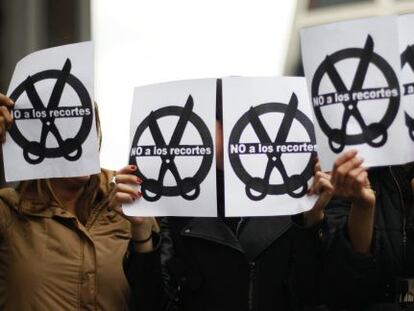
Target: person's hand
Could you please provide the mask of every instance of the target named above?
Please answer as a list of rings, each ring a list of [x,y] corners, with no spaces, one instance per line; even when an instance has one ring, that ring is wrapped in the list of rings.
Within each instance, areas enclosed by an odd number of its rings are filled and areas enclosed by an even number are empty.
[[[363,162],[362,158],[357,156],[357,150],[348,150],[348,151],[339,156],[335,162],[333,168],[331,175],[331,182],[334,188],[334,195],[350,200],[355,205],[358,207],[373,207],[375,204],[375,193],[371,188],[366,168],[362,166]]]
[[[324,209],[331,199],[333,195],[334,189],[331,183],[330,178],[331,178],[329,173],[325,173],[321,171],[320,163],[317,158],[314,168],[314,177],[313,182],[311,186],[308,191],[308,195],[320,195],[312,208],[312,209],[304,213],[304,217],[305,225],[307,226],[315,224],[321,221],[324,217]]]
[[[332,173],[331,181],[335,189],[334,194],[349,200],[352,204],[348,215],[347,228],[353,250],[362,254],[370,254],[373,238],[375,207],[376,198],[375,193],[371,188],[366,169],[362,166],[363,162],[362,158],[357,156],[357,150],[349,150],[338,157],[334,165]]]
[[[115,184],[109,204],[110,207],[125,218],[130,221],[131,225],[132,235],[132,240],[142,241],[146,240],[151,236],[153,228],[157,227],[156,220],[152,217],[134,217],[125,215],[122,210],[122,204],[132,203],[141,198],[141,194],[137,187],[143,182],[134,174],[138,167],[130,165],[118,170],[115,176]]]
[[[10,98],[5,95],[0,93],[0,143],[4,143],[5,141],[6,136],[6,132],[11,126],[13,122],[13,119],[10,110],[14,105],[14,103]]]

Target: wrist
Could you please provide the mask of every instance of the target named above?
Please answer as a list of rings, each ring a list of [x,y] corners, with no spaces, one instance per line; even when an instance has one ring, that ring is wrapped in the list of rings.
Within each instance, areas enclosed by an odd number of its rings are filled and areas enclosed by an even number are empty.
[[[371,190],[373,189],[368,189],[366,194],[360,197],[354,198],[352,201],[352,205],[360,209],[368,209],[370,210],[374,208],[375,206],[376,200],[375,191]]]
[[[311,210],[309,211],[304,213],[304,225],[307,227],[309,227],[314,225],[320,222],[324,219],[324,211],[322,210],[317,209],[315,210]]]
[[[152,239],[152,231],[149,235],[148,233],[148,237],[141,239],[137,239],[133,237],[131,237],[131,241],[136,244],[144,244],[148,242]]]
[[[130,240],[135,251],[139,253],[144,253],[151,252],[153,249],[153,241],[152,237],[153,235],[151,230],[145,237],[141,238],[137,238],[137,237],[133,235]]]
[[[148,239],[148,237],[151,237],[152,233],[152,229],[150,228],[136,228],[132,227],[131,232],[131,239],[136,241],[140,241]]]

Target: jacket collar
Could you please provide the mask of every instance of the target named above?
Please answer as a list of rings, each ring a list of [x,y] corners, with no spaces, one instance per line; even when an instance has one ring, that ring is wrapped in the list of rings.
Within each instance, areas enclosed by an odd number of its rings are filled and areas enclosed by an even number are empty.
[[[250,218],[239,236],[240,245],[241,244],[249,261],[253,261],[258,256],[289,229],[292,225],[290,216],[280,216],[276,217],[260,217]]]
[[[185,236],[190,237],[198,238],[210,241],[227,246],[237,250],[243,253],[243,250],[236,236],[226,224],[219,218],[201,218],[196,217],[191,220],[181,231],[181,235]]]
[[[257,217],[248,219],[238,239],[230,228],[219,218],[193,218],[181,231],[181,235],[189,237],[199,238],[210,241],[230,247],[244,253],[248,260],[252,261],[258,256],[290,228],[292,224],[289,216],[279,216],[275,217]]]

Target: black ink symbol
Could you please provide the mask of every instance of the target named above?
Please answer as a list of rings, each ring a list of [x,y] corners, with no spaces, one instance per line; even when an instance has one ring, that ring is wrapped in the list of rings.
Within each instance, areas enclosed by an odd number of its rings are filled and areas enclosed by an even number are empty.
[[[144,199],[148,201],[156,201],[163,196],[177,196],[181,195],[185,200],[194,200],[200,195],[200,185],[207,175],[211,167],[213,156],[213,142],[211,136],[207,127],[201,118],[192,111],[194,105],[192,96],[190,95],[184,107],[174,106],[165,107],[151,112],[142,122],[137,129],[132,144],[132,148],[139,145],[140,138],[148,127],[155,143],[155,148],[165,148],[167,154],[159,155],[162,161],[157,179],[146,178],[140,170],[138,175],[143,181],[141,187],[141,191]],[[169,151],[173,149],[181,146],[180,143],[188,123],[190,123],[197,129],[202,141],[203,147],[210,148],[211,153],[202,155],[202,161],[199,168],[193,177],[182,178],[174,161],[176,155]],[[179,120],[172,134],[169,144],[167,145],[162,134],[159,126],[157,120],[169,116],[178,116]],[[176,186],[166,186],[163,181],[167,171],[170,171],[176,182]],[[129,163],[137,166],[137,156],[131,154]]]
[[[71,61],[67,59],[62,70],[49,70],[43,71],[28,77],[11,93],[10,98],[16,102],[25,91],[35,111],[45,112],[44,117],[39,117],[42,123],[42,127],[40,137],[40,141],[29,141],[20,131],[15,121],[9,132],[14,141],[23,149],[23,154],[26,161],[31,164],[36,164],[40,163],[46,158],[54,158],[63,157],[70,161],[75,161],[80,158],[82,151],[82,145],[88,136],[92,126],[93,118],[92,114],[82,116],[82,122],[79,131],[73,138],[63,139],[55,123],[55,117],[47,113],[60,108],[66,108],[59,106],[63,91],[67,83],[75,92],[79,98],[82,108],[88,109],[92,112],[92,103],[88,91],[79,79],[70,74],[71,66]],[[36,83],[49,79],[57,79],[46,107],[43,103],[35,87]],[[49,133],[52,133],[58,143],[58,147],[50,148],[46,146],[46,141]]]
[[[414,70],[414,45],[409,45],[403,53],[402,53],[401,57],[402,69],[407,63],[413,72]],[[406,125],[408,128],[409,134],[412,140],[414,141],[414,118],[413,118],[407,113],[405,113],[405,121]],[[414,94],[413,89],[414,91],[414,83],[412,83],[404,85],[404,95],[410,95]]]
[[[335,88],[337,93],[342,94],[346,93],[351,94],[350,100],[342,103],[345,109],[340,128],[331,128],[324,118],[322,111],[324,105],[314,107],[315,115],[323,132],[328,136],[330,148],[336,153],[340,153],[344,149],[345,145],[353,145],[367,143],[373,147],[379,147],[385,144],[387,140],[387,130],[394,120],[397,114],[399,108],[400,96],[390,97],[387,109],[382,119],[376,123],[366,124],[366,123],[357,105],[359,101],[352,98],[352,94],[356,92],[363,91],[363,85],[370,65],[376,66],[382,73],[390,89],[394,89],[399,90],[399,83],[397,77],[392,68],[385,59],[374,52],[374,43],[372,37],[368,35],[363,49],[359,48],[347,48],[326,56],[325,60],[317,69],[312,82],[312,99],[319,96],[319,87],[322,79],[326,73]],[[339,74],[335,65],[345,60],[354,58],[359,59],[359,63],[350,89],[348,89]],[[346,131],[348,122],[352,116],[357,121],[363,133],[350,135]]]
[[[251,107],[237,122],[230,135],[229,142],[229,158],[234,171],[239,178],[245,185],[245,190],[248,197],[252,200],[258,201],[263,199],[267,194],[276,195],[287,194],[295,198],[299,198],[306,194],[307,190],[307,183],[313,174],[313,162],[311,154],[305,168],[302,173],[289,176],[282,160],[283,153],[275,147],[271,153],[266,153],[268,159],[265,172],[263,178],[259,177],[253,177],[248,173],[243,165],[239,154],[230,152],[230,145],[240,144],[240,139],[243,132],[250,123],[261,144],[274,147],[288,144],[287,139],[290,130],[294,120],[298,120],[305,129],[310,140],[308,143],[315,144],[314,131],[312,121],[302,112],[298,108],[298,101],[297,97],[293,92],[288,105],[280,103],[266,103],[255,107]],[[275,141],[271,140],[259,117],[268,113],[280,113],[284,114]],[[275,168],[278,170],[283,180],[283,184],[270,184],[270,177],[272,172]],[[294,142],[297,144],[301,144],[305,142]],[[260,193],[256,195],[253,190]]]

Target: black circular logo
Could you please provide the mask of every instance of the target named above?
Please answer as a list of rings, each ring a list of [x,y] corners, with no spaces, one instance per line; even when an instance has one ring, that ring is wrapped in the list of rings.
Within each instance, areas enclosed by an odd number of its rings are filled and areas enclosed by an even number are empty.
[[[54,158],[63,157],[70,161],[75,161],[79,159],[82,153],[82,145],[87,138],[91,129],[93,120],[93,111],[91,99],[87,90],[80,80],[70,73],[71,63],[69,59],[67,59],[62,70],[46,70],[27,77],[27,79],[18,85],[15,90],[11,93],[10,98],[16,103],[25,91],[34,109],[23,109],[13,108],[14,122],[9,132],[12,138],[23,150],[23,154],[26,161],[31,164],[37,164],[42,162],[46,158]],[[61,117],[82,117],[81,125],[76,135],[72,138],[63,139],[58,128],[55,123],[55,119]],[[23,135],[19,128],[18,123],[28,119],[40,119],[42,126],[40,136],[40,141],[30,141]],[[36,90],[36,83],[49,79],[57,79],[51,94],[48,104],[44,105],[39,95]],[[68,84],[76,93],[80,101],[81,106],[62,107],[58,107],[64,88]],[[46,147],[46,141],[49,133],[52,133],[58,145],[57,147]]]
[[[340,153],[346,145],[353,145],[366,143],[373,147],[380,147],[386,143],[387,139],[387,130],[394,120],[398,112],[400,102],[399,85],[398,79],[393,69],[384,58],[373,51],[374,47],[374,43],[372,37],[368,35],[364,48],[349,48],[341,50],[327,56],[320,66],[316,70],[311,87],[313,104],[315,115],[322,130],[328,137],[331,150],[336,153]],[[381,120],[370,124],[366,124],[364,117],[357,105],[361,101],[375,100],[374,99],[388,100],[387,108]],[[337,70],[338,65],[343,65],[342,62],[350,59],[355,59],[359,61],[353,81],[350,89],[348,89]],[[323,111],[328,104],[343,104],[344,110],[341,124],[339,128],[332,128],[326,120]],[[382,88],[369,88],[363,89],[364,81],[370,66],[376,67],[384,77],[387,85]],[[332,83],[336,92],[329,94],[320,94],[320,89],[321,81],[326,75]],[[347,134],[347,126],[351,116],[357,121],[362,131],[357,134]],[[318,99],[322,99],[322,103],[318,103]],[[331,100],[330,103],[326,99]]]
[[[187,200],[194,200],[200,195],[200,185],[207,175],[211,168],[213,157],[213,141],[208,128],[200,117],[192,111],[194,105],[192,96],[190,95],[184,107],[176,106],[168,106],[151,112],[139,125],[135,133],[132,144],[129,163],[137,166],[137,160],[141,157],[157,157],[161,159],[161,165],[157,178],[150,178],[139,171],[138,176],[144,181],[141,185],[141,191],[144,199],[148,201],[157,201],[163,196],[181,196]],[[194,176],[188,177],[183,177],[180,173],[174,160],[178,156],[182,156],[201,157],[201,163]],[[179,117],[177,124],[172,134],[169,144],[166,143],[164,137],[158,124],[159,119],[172,116]],[[185,130],[189,124],[192,124],[200,136],[202,145],[182,145],[181,141]],[[140,141],[144,133],[148,128],[156,145],[141,145]],[[164,178],[168,170],[175,179],[176,185],[171,186],[164,183]]]
[[[297,96],[293,93],[288,105],[275,102],[265,103],[255,107],[251,107],[237,122],[232,130],[229,139],[228,151],[230,162],[235,173],[238,177],[245,185],[246,195],[252,200],[256,201],[264,199],[267,194],[274,195],[278,195],[287,194],[292,197],[297,198],[304,196],[307,191],[307,184],[313,173],[313,156],[315,144],[314,130],[312,122],[304,113],[297,109],[298,105],[298,101]],[[258,153],[267,155],[267,162],[264,177],[251,176],[244,166],[241,157],[245,155]],[[283,161],[282,157],[301,153],[307,157],[306,164],[302,172],[295,174],[289,176]],[[283,114],[283,118],[274,141],[271,140],[260,118],[269,113]],[[309,141],[287,141],[288,135],[295,120],[299,123],[304,130]],[[258,143],[241,143],[241,138],[248,125],[251,125],[260,142]],[[279,184],[270,184],[271,173],[276,168],[284,181]]]
[[[401,59],[402,67],[403,69],[407,64],[414,72],[414,45],[409,45],[406,49],[401,55]],[[408,129],[409,134],[410,138],[414,141],[414,118],[412,118],[406,111],[405,116],[405,122]],[[408,83],[403,85],[404,89],[404,94],[405,96],[414,94],[414,83]]]

